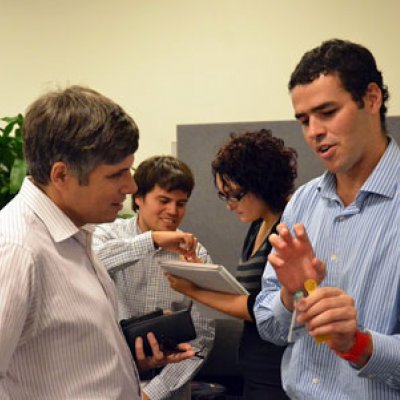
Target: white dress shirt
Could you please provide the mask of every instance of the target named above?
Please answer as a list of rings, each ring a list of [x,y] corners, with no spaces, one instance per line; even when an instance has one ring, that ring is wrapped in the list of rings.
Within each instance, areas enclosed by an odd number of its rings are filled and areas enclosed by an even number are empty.
[[[169,284],[160,267],[160,261],[166,260],[177,259],[178,255],[160,248],[156,249],[153,242],[151,231],[141,233],[136,216],[130,219],[118,219],[113,223],[98,225],[93,236],[93,245],[97,255],[107,268],[117,287],[119,304],[119,315],[121,319],[154,311],[156,308],[177,310],[187,308],[190,304],[190,299],[183,295],[171,289]],[[188,398],[188,385],[191,379],[201,366],[204,360],[192,358],[181,362],[165,366],[160,373],[148,382],[143,391],[153,400],[170,399],[175,400]],[[197,335],[196,339],[190,342],[194,348],[202,350],[202,354],[206,356],[212,348],[214,336],[214,321],[200,315],[196,305],[194,303],[191,313]],[[212,262],[207,250],[199,243],[196,251],[197,255],[204,262]]]
[[[0,399],[141,399],[137,371],[117,322],[117,304],[114,285],[104,267],[93,258],[91,250],[91,233],[89,227],[77,228],[67,216],[38,188],[27,177],[19,193],[0,213]]]

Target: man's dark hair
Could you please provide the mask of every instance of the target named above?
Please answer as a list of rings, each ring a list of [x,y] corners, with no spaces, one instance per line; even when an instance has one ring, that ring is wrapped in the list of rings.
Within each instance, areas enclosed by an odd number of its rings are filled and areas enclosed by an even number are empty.
[[[296,86],[310,83],[319,77],[320,75],[337,74],[345,90],[349,92],[354,100],[360,108],[364,108],[363,98],[367,92],[369,83],[376,83],[382,92],[382,104],[380,110],[381,125],[384,132],[386,132],[386,114],[387,110],[386,103],[389,98],[389,93],[386,85],[384,85],[382,74],[377,68],[376,62],[371,52],[366,48],[361,45],[348,41],[337,39],[333,39],[324,42],[319,46],[305,53],[296,67],[291,76],[288,86],[290,91]]]
[[[157,185],[168,192],[180,190],[178,191],[186,192],[189,198],[194,186],[194,177],[189,167],[182,161],[172,156],[153,156],[140,163],[134,173],[134,179],[137,185],[138,189],[132,200],[132,207],[136,212],[139,208],[135,203],[135,197],[145,197],[147,193],[151,192],[154,188]]]
[[[65,162],[77,176],[80,184],[87,184],[89,174],[94,168],[103,163],[110,164],[117,164],[137,150],[139,135],[138,128],[132,118],[118,105],[110,99],[91,89],[79,86],[72,86],[64,90],[53,91],[42,96],[29,107],[25,117],[23,128],[24,153],[28,166],[29,173],[37,183],[45,185],[49,182],[52,165],[59,161]]]
[[[284,209],[290,195],[294,189],[294,183],[297,176],[297,154],[295,150],[285,146],[282,139],[272,136],[271,131],[263,129],[259,131],[236,134],[232,133],[228,142],[220,148],[212,164],[212,171],[215,185],[218,174],[223,184],[228,186],[228,181],[235,183],[243,190],[250,192],[262,199],[273,212],[280,212]]]

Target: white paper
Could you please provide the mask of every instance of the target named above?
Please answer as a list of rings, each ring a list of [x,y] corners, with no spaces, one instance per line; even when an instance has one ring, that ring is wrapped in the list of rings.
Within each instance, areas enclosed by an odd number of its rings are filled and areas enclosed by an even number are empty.
[[[171,261],[163,261],[159,264],[164,270],[169,272],[174,275],[184,278],[194,283],[200,287],[207,290],[216,291],[234,294],[248,294],[248,292],[233,276],[226,268],[221,265],[214,264],[192,263],[173,260]]]

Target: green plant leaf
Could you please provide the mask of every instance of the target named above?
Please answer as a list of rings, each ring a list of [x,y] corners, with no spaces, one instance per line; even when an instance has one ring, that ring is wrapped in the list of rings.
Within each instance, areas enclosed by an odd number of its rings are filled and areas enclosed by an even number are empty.
[[[22,127],[24,119],[23,114],[19,114],[14,117],[6,117],[0,118],[0,122],[2,126],[0,129],[0,209],[4,207],[15,195],[19,190],[26,173],[26,165],[23,159],[22,138]],[[2,123],[3,120],[6,124]]]
[[[125,213],[120,213],[122,214],[118,214],[118,218],[124,219],[128,219],[133,217],[133,214]]]
[[[25,160],[20,159],[16,159],[11,170],[10,177],[10,194],[17,194],[22,184],[23,180],[26,175],[26,164]]]
[[[4,118],[0,118],[0,120],[4,121],[8,123],[13,121],[18,117],[2,117]]]
[[[14,121],[6,125],[6,126],[3,131],[4,136],[9,136],[13,129],[15,124],[17,123]]]

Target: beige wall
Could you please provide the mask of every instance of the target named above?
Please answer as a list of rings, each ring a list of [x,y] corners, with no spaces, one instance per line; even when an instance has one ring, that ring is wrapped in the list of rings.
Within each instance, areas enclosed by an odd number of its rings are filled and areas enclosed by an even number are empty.
[[[170,153],[177,124],[238,121],[279,120],[292,118],[291,104],[286,87],[289,74],[304,51],[331,37],[345,38],[362,43],[372,50],[392,92],[389,115],[400,114],[400,23],[400,0],[339,0],[333,1],[317,0],[112,0],[0,0],[0,115],[12,115],[25,110],[26,106],[42,92],[57,85],[78,84],[89,85],[116,100],[134,117],[141,130],[141,141],[137,161],[156,153]]]

